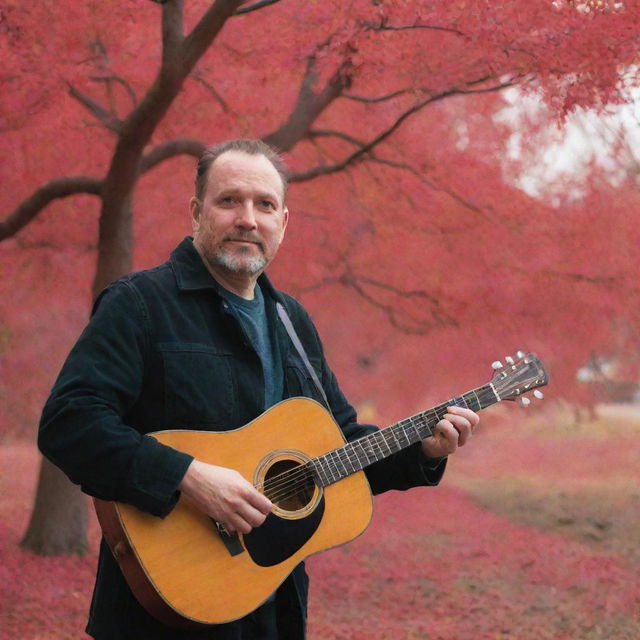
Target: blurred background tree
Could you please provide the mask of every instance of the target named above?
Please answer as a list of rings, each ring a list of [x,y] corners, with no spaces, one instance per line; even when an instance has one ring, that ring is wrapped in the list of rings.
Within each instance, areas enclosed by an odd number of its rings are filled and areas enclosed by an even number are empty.
[[[206,144],[232,137],[261,137],[282,149],[294,175],[289,205],[293,216],[284,249],[270,271],[278,285],[298,296],[314,312],[331,361],[352,400],[374,419],[387,421],[483,382],[488,362],[519,346],[538,351],[551,369],[554,395],[585,401],[575,373],[595,352],[612,358],[637,353],[638,188],[633,141],[619,124],[608,147],[615,171],[604,172],[594,156],[580,167],[579,190],[574,171],[550,175],[549,153],[565,157],[572,168],[579,154],[553,145],[548,130],[576,111],[600,115],[612,106],[633,102],[640,23],[639,1],[434,2],[235,0],[151,3],[147,0],[73,3],[68,1],[30,5],[8,2],[0,9],[3,97],[0,113],[6,160],[1,167],[2,191],[0,313],[1,384],[0,431],[5,439],[33,436],[42,404],[64,358],[86,320],[91,300],[106,284],[130,270],[156,265],[189,230],[187,208],[195,159]],[[86,502],[52,466],[43,464],[33,517],[23,544],[41,553],[82,552],[86,549]],[[636,376],[634,358],[627,358],[628,376]]]

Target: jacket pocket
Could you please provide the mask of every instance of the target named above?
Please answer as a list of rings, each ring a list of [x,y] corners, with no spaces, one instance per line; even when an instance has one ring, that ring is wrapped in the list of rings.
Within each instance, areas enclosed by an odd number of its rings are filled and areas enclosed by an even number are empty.
[[[189,343],[160,343],[158,347],[162,358],[164,373],[165,410],[168,423],[175,423],[175,428],[185,427],[230,428],[232,421],[236,397],[230,359],[230,353],[207,344]]]
[[[286,394],[288,397],[303,396],[312,398],[324,405],[324,401],[304,363],[298,355],[290,353],[287,359],[285,370],[286,386]],[[322,381],[321,370],[321,360],[311,357],[309,360],[320,381]]]

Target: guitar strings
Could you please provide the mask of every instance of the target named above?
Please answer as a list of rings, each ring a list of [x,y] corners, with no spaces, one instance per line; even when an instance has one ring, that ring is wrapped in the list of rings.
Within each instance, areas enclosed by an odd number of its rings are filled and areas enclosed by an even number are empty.
[[[299,494],[309,488],[309,481],[316,485],[316,480],[311,463],[306,463],[281,473],[255,486],[269,497],[271,501],[285,500]],[[427,420],[422,426],[434,426],[441,418],[440,413],[459,399],[455,398],[449,402],[397,423],[359,440],[370,440],[359,445],[371,444],[369,451],[375,455],[375,446],[382,453],[381,445],[383,441],[392,454],[388,441],[390,436],[397,440],[396,430],[401,430],[406,439],[407,435],[407,427],[412,427],[420,437],[416,422]],[[354,467],[354,461],[359,464],[363,462],[370,463],[366,448],[360,452],[356,451],[354,445],[359,442],[356,440],[339,449],[335,449],[318,458],[329,460],[332,453],[347,472],[347,463],[351,466],[351,473],[361,470]],[[489,400],[495,400],[486,393],[484,388],[476,389],[458,398],[468,406],[465,396],[469,396],[473,393],[480,408],[484,408],[480,398],[481,394]],[[340,476],[334,481],[338,480],[345,476]],[[432,420],[430,424],[428,417]]]
[[[402,430],[405,439],[410,440],[407,436],[407,428],[411,427],[419,435],[418,429],[415,423],[425,418],[427,413],[432,413],[436,416],[432,419],[436,421],[440,418],[435,410],[430,410],[422,414],[409,418],[372,434],[366,443],[361,443],[357,440],[350,443],[341,448],[333,450],[316,459],[329,461],[332,454],[349,474],[358,471],[361,467],[355,469],[354,462],[359,464],[363,462],[370,463],[369,454],[373,454],[375,462],[377,457],[375,450],[377,448],[380,454],[384,453],[381,442],[384,442],[388,451],[387,455],[393,452],[388,440],[396,441],[395,445],[399,444],[396,431]],[[258,484],[257,488],[270,497],[272,501],[283,500],[301,492],[301,484],[307,485],[310,479],[315,485],[315,478],[309,462],[283,472]],[[359,453],[355,448],[357,446],[364,447]],[[359,440],[367,440],[366,436]],[[349,472],[347,465],[352,468]],[[370,445],[367,452],[366,445]]]
[[[408,419],[390,427],[371,434],[371,438],[365,443],[359,443],[359,446],[363,447],[361,452],[357,452],[358,440],[352,442],[339,449],[335,449],[315,459],[334,463],[334,468],[339,462],[348,475],[362,469],[362,462],[370,463],[369,456],[364,445],[369,445],[368,450],[374,457],[375,462],[377,455],[385,453],[380,442],[384,441],[389,453],[393,452],[388,441],[391,437],[398,444],[397,430],[401,429],[406,439],[411,443],[407,435],[407,427],[411,427],[418,433],[416,425]],[[290,469],[264,481],[258,488],[274,502],[282,501],[302,493],[308,486],[310,480],[315,486],[316,480],[314,476],[312,463],[308,462],[293,469]],[[335,482],[343,477],[338,471],[338,477],[334,478]],[[377,447],[379,454],[374,451]],[[338,460],[331,460],[332,456]],[[336,475],[331,473],[332,479]],[[376,459],[381,459],[386,456],[382,456]],[[366,440],[366,436],[360,440]]]
[[[315,485],[315,478],[308,462],[293,469],[288,470],[272,478],[257,486],[258,489],[262,488],[274,501],[286,499],[298,494],[309,486],[309,480]],[[389,435],[397,440],[396,432],[400,427],[406,439],[407,435],[407,427],[413,428],[419,437],[422,437],[415,424],[431,416],[433,426],[443,416],[439,415],[453,402],[459,399],[453,399],[453,401],[404,420],[378,432],[372,434],[373,438],[366,443],[375,445],[369,448],[369,452],[376,455],[374,450],[377,446],[379,453],[383,453],[381,445],[383,441],[389,451],[386,455],[393,453],[389,444]],[[354,467],[354,461],[359,464],[363,462],[370,463],[369,456],[365,448],[359,453],[353,446],[359,441],[356,440],[342,448],[331,451],[317,459],[325,459],[329,461],[332,454],[336,457],[348,475],[360,469]],[[474,389],[476,400],[482,409],[482,403],[478,394]],[[489,399],[493,399],[488,394],[480,393]],[[422,426],[429,425],[428,419]],[[467,405],[465,397],[460,398]],[[335,481],[345,477],[340,475]],[[351,465],[351,470],[347,469],[347,465]]]

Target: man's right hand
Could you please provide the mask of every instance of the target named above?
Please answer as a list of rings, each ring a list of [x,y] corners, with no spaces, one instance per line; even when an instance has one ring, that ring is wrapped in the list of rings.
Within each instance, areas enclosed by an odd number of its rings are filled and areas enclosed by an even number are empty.
[[[238,533],[247,534],[254,528],[263,523],[273,506],[270,500],[260,492],[237,472],[227,468],[208,464],[194,459],[188,468],[179,486],[180,490],[200,510],[222,525],[230,533]]]

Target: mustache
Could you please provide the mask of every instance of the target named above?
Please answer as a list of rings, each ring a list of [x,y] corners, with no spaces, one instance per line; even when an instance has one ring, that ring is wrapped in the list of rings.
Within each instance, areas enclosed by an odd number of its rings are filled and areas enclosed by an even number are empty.
[[[223,237],[223,241],[235,241],[250,242],[259,245],[262,249],[263,245],[261,237],[255,234],[251,233],[245,233],[239,232],[232,235],[228,235]]]

